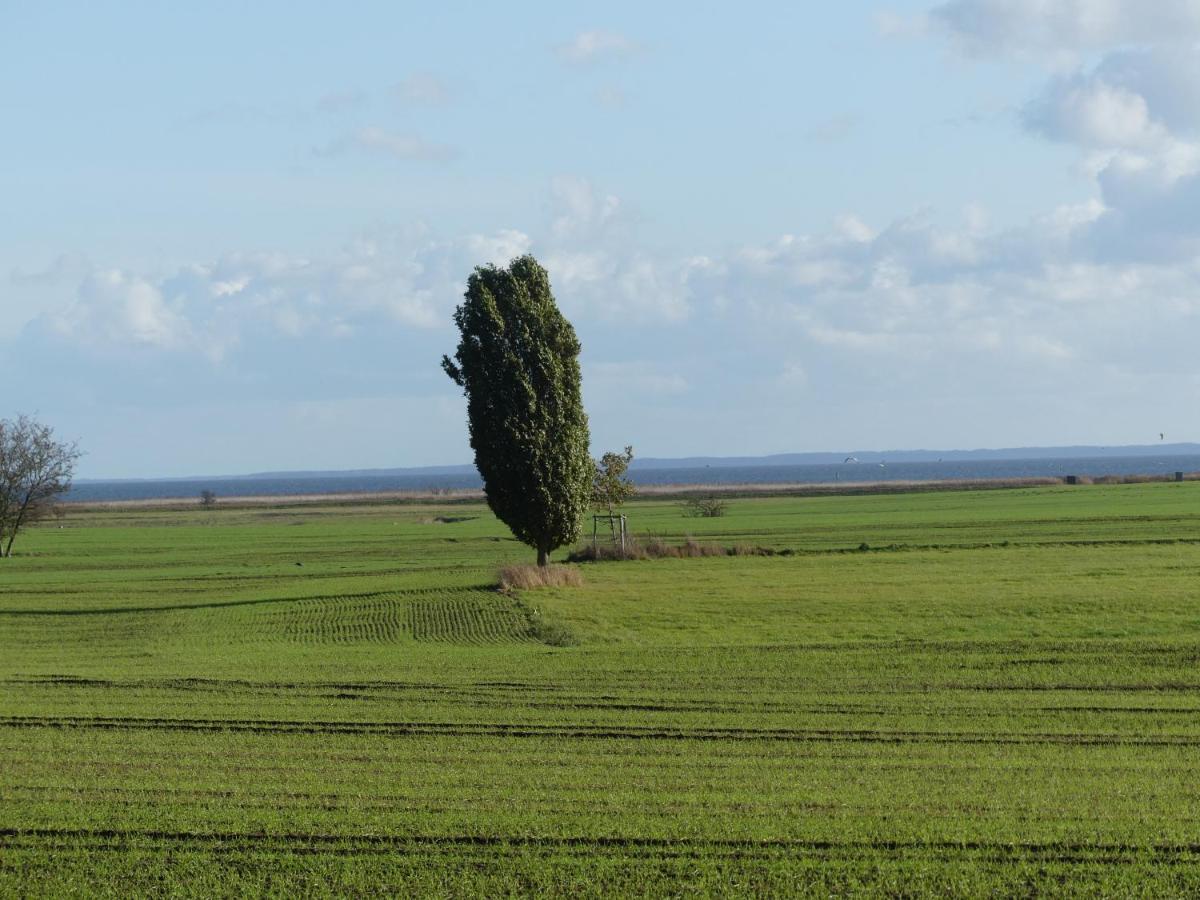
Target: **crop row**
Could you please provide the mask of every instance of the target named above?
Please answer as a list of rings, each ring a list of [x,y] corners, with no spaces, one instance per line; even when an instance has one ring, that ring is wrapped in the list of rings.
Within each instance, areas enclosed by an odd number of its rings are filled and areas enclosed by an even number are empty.
[[[462,644],[486,644],[530,640],[529,620],[524,608],[516,599],[500,594],[479,591],[461,593],[434,599],[414,599],[408,606],[409,626],[413,636],[417,641]]]

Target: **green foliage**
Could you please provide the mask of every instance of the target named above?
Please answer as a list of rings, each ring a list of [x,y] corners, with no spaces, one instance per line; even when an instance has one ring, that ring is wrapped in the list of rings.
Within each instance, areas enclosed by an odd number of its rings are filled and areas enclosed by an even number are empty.
[[[600,460],[593,462],[595,466],[592,489],[592,506],[598,511],[606,511],[610,516],[636,494],[636,486],[627,476],[627,470],[634,456],[632,446],[627,445],[622,452],[605,452]]]
[[[714,496],[692,497],[686,500],[683,505],[686,514],[693,517],[704,518],[717,518],[722,517],[727,513],[728,503],[724,499]]]
[[[583,408],[578,358],[581,347],[572,327],[559,310],[551,292],[548,274],[531,255],[514,260],[508,268],[478,267],[469,279],[465,298],[453,316],[461,336],[454,360],[444,356],[442,367],[467,395],[470,434],[476,465],[483,479],[489,507],[519,540],[537,549],[539,565],[546,565],[548,553],[577,539],[589,497],[592,475],[587,418]]]

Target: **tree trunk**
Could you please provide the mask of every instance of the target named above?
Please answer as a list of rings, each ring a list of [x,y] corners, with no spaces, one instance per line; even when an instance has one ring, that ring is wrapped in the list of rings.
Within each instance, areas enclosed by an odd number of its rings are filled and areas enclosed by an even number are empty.
[[[6,558],[11,557],[11,549],[17,535],[24,521],[25,516],[30,504],[30,498],[27,494],[24,500],[18,509],[15,519],[11,525],[3,555]]]
[[[546,567],[548,564],[548,550],[543,546],[539,546],[537,550],[537,565],[540,567]]]

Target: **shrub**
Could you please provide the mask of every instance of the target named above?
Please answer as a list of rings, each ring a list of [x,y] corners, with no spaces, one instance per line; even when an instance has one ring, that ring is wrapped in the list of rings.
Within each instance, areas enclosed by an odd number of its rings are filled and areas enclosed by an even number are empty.
[[[530,635],[536,640],[546,645],[558,647],[572,646],[578,643],[578,639],[571,629],[560,623],[545,620],[535,612],[530,617]]]
[[[572,567],[559,565],[538,566],[534,565],[513,565],[502,568],[499,572],[499,582],[501,590],[525,590],[548,587],[577,587],[583,585],[583,579],[578,570]]]
[[[727,502],[714,496],[707,497],[694,497],[684,501],[684,514],[693,517],[712,518],[725,516],[728,506]]]

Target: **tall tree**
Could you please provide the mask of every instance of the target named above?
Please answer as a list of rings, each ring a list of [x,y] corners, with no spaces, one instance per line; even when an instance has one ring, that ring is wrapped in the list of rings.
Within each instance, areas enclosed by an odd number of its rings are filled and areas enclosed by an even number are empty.
[[[75,464],[81,455],[75,444],[61,442],[55,439],[52,429],[27,416],[22,415],[13,420],[0,420],[0,557],[9,557],[16,537],[23,528],[33,524],[50,512],[57,497],[70,489]]]
[[[536,549],[538,566],[546,566],[550,552],[577,539],[590,498],[593,466],[589,453],[589,430],[581,395],[580,344],[572,326],[560,312],[552,295],[548,273],[531,255],[513,260],[508,268],[477,267],[469,279],[463,302],[453,315],[461,337],[454,359],[443,357],[442,367],[467,396],[470,440],[490,508],[518,539]]]

